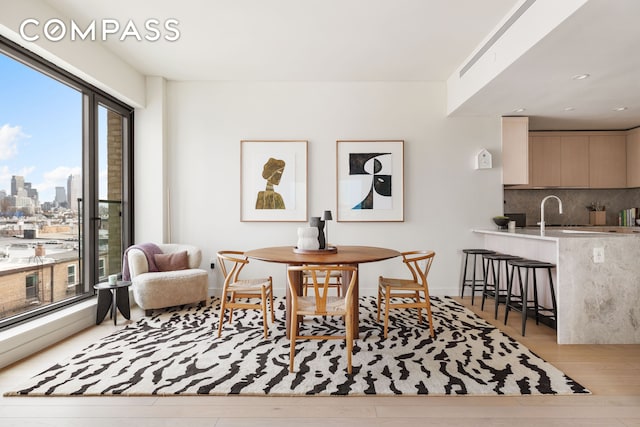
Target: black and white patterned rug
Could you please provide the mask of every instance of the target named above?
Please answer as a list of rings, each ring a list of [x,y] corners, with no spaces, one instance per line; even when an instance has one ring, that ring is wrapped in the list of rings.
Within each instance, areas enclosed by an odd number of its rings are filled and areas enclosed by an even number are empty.
[[[17,390],[8,392],[4,396],[133,395],[415,395],[516,395],[539,394],[589,394],[588,390],[536,355],[450,298],[432,298],[436,339],[431,339],[427,323],[417,324],[414,312],[394,310],[390,323],[388,340],[382,339],[382,324],[376,321],[376,302],[374,297],[362,297],[360,301],[360,337],[354,344],[353,375],[347,375],[344,341],[301,340],[296,344],[295,373],[289,373],[289,342],[285,337],[284,298],[276,298],[277,321],[269,326],[269,338],[264,340],[260,312],[235,310],[233,324],[225,323],[222,338],[217,338],[219,299],[204,308],[187,307],[157,311],[88,347],[78,354],[56,364],[31,379]],[[304,326],[319,334],[328,334],[343,330],[342,319],[308,319]]]

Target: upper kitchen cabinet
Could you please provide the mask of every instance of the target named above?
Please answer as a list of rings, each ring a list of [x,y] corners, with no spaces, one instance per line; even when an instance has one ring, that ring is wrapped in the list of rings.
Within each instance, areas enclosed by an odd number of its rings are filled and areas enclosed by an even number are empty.
[[[528,162],[526,168],[518,165],[519,171],[528,170],[529,177],[528,184],[515,184],[517,181],[511,181],[512,188],[539,188],[550,187],[573,188],[613,188],[640,187],[640,128],[631,132],[619,131],[550,131],[530,132],[528,140]],[[504,173],[517,166],[507,164],[509,159],[505,156]]]
[[[589,188],[623,188],[627,186],[627,167],[626,138],[624,134],[604,134],[589,136]]]
[[[529,183],[529,153],[528,142],[529,138],[528,133],[528,117],[502,117],[502,158],[503,180],[503,185],[521,185]]]
[[[626,137],[627,163],[627,187],[640,187],[640,128],[636,128],[628,132]]]
[[[589,141],[588,136],[574,135],[569,135],[559,132],[544,132],[538,133],[532,132],[529,137],[530,175],[530,187],[567,187],[572,188],[589,186]]]
[[[561,136],[560,140],[561,160],[561,175],[560,179],[562,187],[589,187],[590,183],[589,168],[589,137],[582,135],[574,136]]]
[[[529,166],[530,170],[529,181],[530,185],[534,187],[560,186],[561,182],[561,144],[560,137],[552,136],[529,136],[529,153],[530,159]]]

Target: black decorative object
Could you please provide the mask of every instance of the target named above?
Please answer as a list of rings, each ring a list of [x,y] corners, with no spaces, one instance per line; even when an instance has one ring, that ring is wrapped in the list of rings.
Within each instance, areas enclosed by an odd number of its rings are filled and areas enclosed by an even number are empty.
[[[493,220],[496,225],[501,229],[506,229],[509,221],[509,218],[505,216],[495,216],[497,217],[493,217]]]
[[[326,248],[326,244],[324,231],[325,221],[321,220],[321,218],[319,217],[311,217],[310,220],[310,226],[313,227],[317,227],[318,229],[318,233],[319,249],[322,250]]]
[[[328,221],[333,220],[332,213],[330,210],[325,210],[321,218],[325,223],[326,224],[325,239],[327,248],[329,247],[330,243],[329,239],[328,238]]]

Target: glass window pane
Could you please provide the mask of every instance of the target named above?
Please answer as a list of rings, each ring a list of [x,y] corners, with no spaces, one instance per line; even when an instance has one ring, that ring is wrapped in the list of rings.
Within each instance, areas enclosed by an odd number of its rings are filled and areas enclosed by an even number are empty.
[[[0,322],[12,316],[43,308],[48,305],[76,297],[85,291],[83,286],[77,286],[71,294],[67,289],[69,261],[77,265],[79,261],[78,201],[82,196],[82,94],[83,93],[0,53],[0,160]],[[24,287],[26,282],[27,292],[16,292],[18,286]]]

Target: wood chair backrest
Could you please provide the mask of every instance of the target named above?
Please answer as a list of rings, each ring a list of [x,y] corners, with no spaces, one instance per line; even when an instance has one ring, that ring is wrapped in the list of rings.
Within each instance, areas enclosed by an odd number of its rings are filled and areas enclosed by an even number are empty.
[[[402,253],[403,261],[410,271],[414,281],[425,287],[427,286],[427,278],[435,255],[435,251],[409,251]]]
[[[249,261],[244,255],[244,252],[227,250],[228,251],[220,251],[217,253],[218,263],[222,273],[225,278],[225,286],[229,283],[237,282],[240,272]]]
[[[331,272],[351,272],[351,277],[346,292],[341,298],[346,301],[346,306],[350,308],[354,286],[357,280],[357,268],[353,266],[339,265],[305,265],[301,266],[292,266],[288,267],[288,282],[292,296],[297,299],[297,294],[294,285],[293,275],[299,272],[308,273],[313,285],[315,301],[315,314],[320,315],[330,314],[327,310],[327,304],[328,292],[330,288]]]

